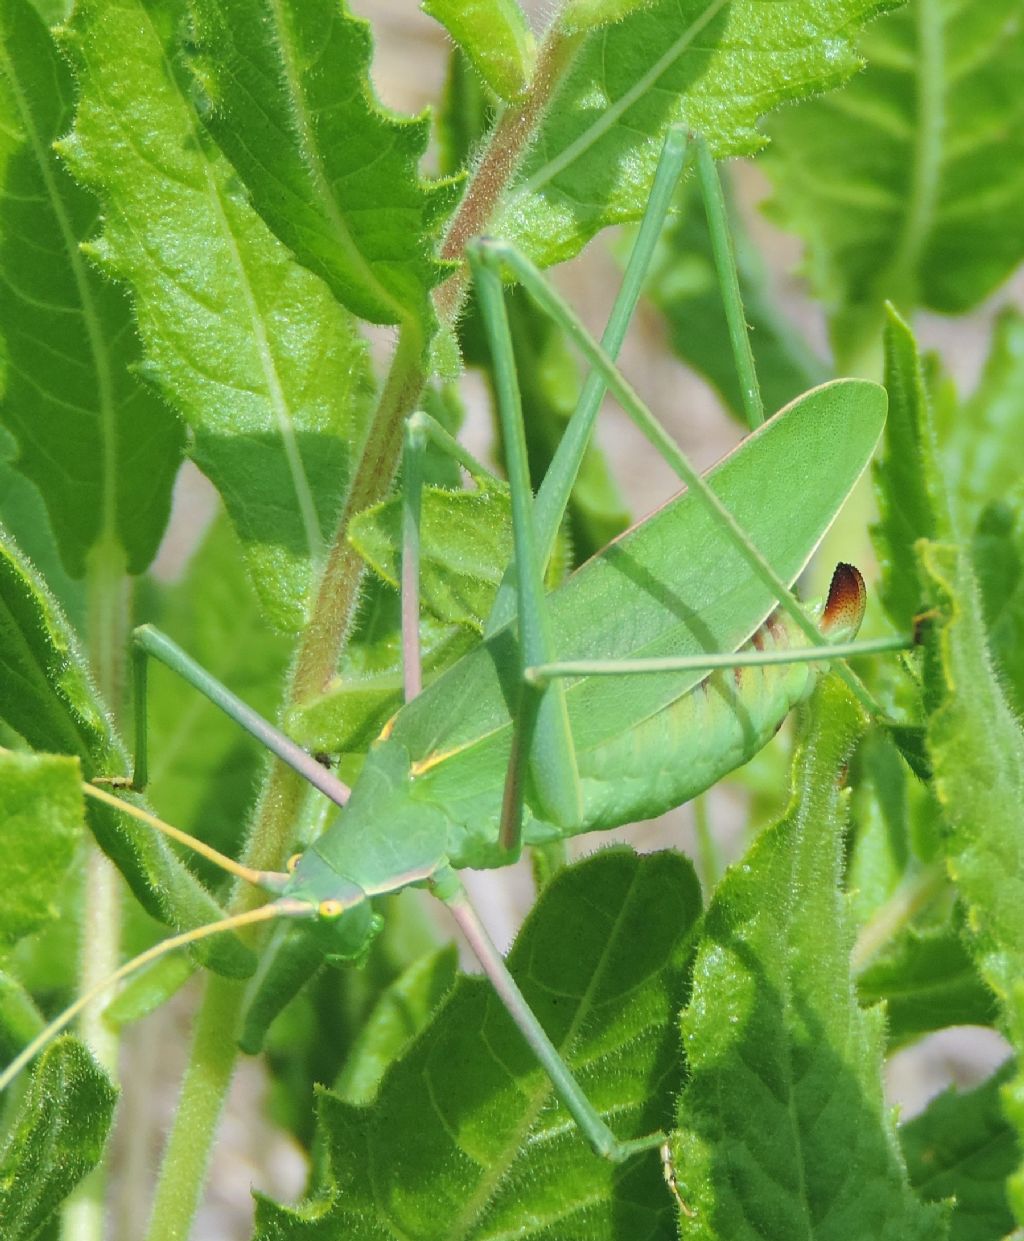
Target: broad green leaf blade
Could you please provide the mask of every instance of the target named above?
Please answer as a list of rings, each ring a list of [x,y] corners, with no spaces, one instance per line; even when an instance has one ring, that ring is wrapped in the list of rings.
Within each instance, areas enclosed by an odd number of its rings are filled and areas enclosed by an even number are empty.
[[[723,302],[698,184],[689,182],[680,194],[680,209],[668,226],[648,281],[646,294],[666,318],[670,346],[683,361],[703,375],[716,389],[732,413],[745,424],[742,397],[729,338]],[[828,376],[825,366],[804,341],[796,326],[786,321],[772,297],[764,265],[737,212],[729,212],[744,309],[765,409],[771,413]]]
[[[903,632],[911,631],[914,617],[924,609],[915,550],[916,540],[935,537],[940,518],[936,510],[941,485],[937,478],[936,454],[929,408],[929,400],[913,334],[904,321],[890,307],[885,330],[885,382],[890,401],[885,437],[886,456],[873,467],[880,519],[871,532],[882,567],[881,599],[894,625]],[[940,501],[939,513],[946,511]]]
[[[570,258],[602,227],[640,218],[667,128],[677,122],[704,136],[716,158],[751,153],[766,141],[757,128],[759,118],[784,101],[806,97],[838,85],[859,67],[853,40],[861,24],[889,5],[888,0],[779,0],[767,6],[751,0],[662,0],[652,7],[634,11],[622,21],[586,37],[547,110],[521,173],[491,231],[520,245],[537,263],[548,264]]]
[[[953,490],[969,519],[987,502],[1003,499],[1020,478],[1019,447],[1024,437],[1024,316],[1017,309],[1007,308],[997,317],[989,354],[980,382],[971,396],[958,407],[943,442],[944,474],[955,481]]]
[[[927,1201],[955,1200],[951,1222],[950,1241],[988,1241],[1012,1232],[1013,1222],[1006,1199],[1005,1181],[1020,1159],[1016,1140],[1000,1109],[1000,1091],[1011,1075],[1007,1065],[974,1090],[963,1093],[950,1091],[932,1100],[927,1110],[900,1129],[900,1137],[912,1185]]]
[[[368,378],[365,348],[351,320],[319,278],[297,264],[257,216],[230,164],[206,134],[196,108],[196,90],[177,41],[188,21],[182,0],[149,5],[140,0],[88,1],[78,6],[66,34],[79,77],[81,97],[72,136],[61,145],[76,174],[98,194],[104,210],[104,232],[91,251],[107,272],[130,284],[150,375],[193,429],[190,453],[219,489],[242,541],[262,605],[272,621],[283,630],[301,627],[336,523],[348,478],[353,443],[361,439]]]
[[[240,854],[265,751],[204,697],[166,669],[152,667],[148,676],[149,782],[147,793],[164,818],[233,857]],[[275,719],[290,653],[290,643],[263,622],[255,595],[246,577],[240,545],[222,514],[208,533],[180,582],[162,589],[153,589],[142,619],[155,622],[210,672],[266,718]],[[222,871],[202,871],[213,883],[223,879]]]
[[[764,832],[719,884],[703,925],[690,1004],[681,1021],[690,1077],[678,1104],[678,1127],[672,1145],[676,1182],[688,1213],[680,1218],[686,1235],[711,1241],[788,1241],[796,1237],[825,1241],[936,1241],[945,1234],[942,1210],[922,1205],[910,1191],[882,1094],[881,1071],[884,1020],[880,1009],[862,1013],[853,990],[848,961],[851,938],[841,886],[845,798],[839,788],[839,773],[865,724],[859,708],[838,680],[829,678],[817,692],[794,767],[793,800],[785,817]]]
[[[982,511],[971,542],[971,558],[978,582],[990,653],[1010,707],[1019,718],[1024,718],[1024,487],[1007,494],[1006,501],[994,501]]]
[[[1018,0],[965,4],[955,0],[913,0],[865,33],[861,46],[869,68],[841,92],[773,118],[766,127],[773,143],[765,164],[775,184],[773,215],[802,236],[808,248],[807,271],[832,315],[832,334],[838,357],[856,357],[876,332],[884,299],[893,300],[909,313],[918,305],[948,313],[962,313],[978,303],[1024,258],[1024,215],[1019,208],[1024,187],[1024,103],[1018,88],[1024,68],[1024,40],[1020,38]]]
[[[421,565],[420,586],[422,603],[442,623],[468,625],[481,632],[512,553],[511,514],[507,487],[497,483],[480,486],[474,491],[454,491],[430,487],[423,489],[421,517]],[[360,555],[385,581],[396,587],[399,583],[402,540],[402,500],[394,499],[360,513],[350,522],[348,538]]]
[[[74,1186],[98,1163],[110,1126],[117,1092],[80,1042],[66,1037],[48,1047],[35,1069],[26,1101],[0,1155],[0,1231],[5,1241],[30,1241],[37,1238]]]
[[[454,200],[453,183],[424,184],[417,168],[429,138],[428,118],[408,119],[387,112],[377,101],[368,75],[372,49],[369,26],[336,0],[192,0],[199,46],[194,69],[209,98],[203,120],[237,169],[264,220],[306,265],[327,281],[337,298],[358,316],[388,325],[416,319],[424,336],[433,320],[428,291],[448,273],[432,256],[434,234]]]
[[[507,101],[515,99],[525,88],[533,71],[535,56],[534,40],[523,12],[516,0],[423,0],[422,10],[445,26],[452,38],[463,50],[477,72],[498,97]]]
[[[335,1186],[324,1200],[291,1210],[260,1202],[256,1236],[263,1241],[306,1241],[343,1235],[421,1241],[480,1241],[519,1234],[526,1219],[537,1239],[668,1241],[675,1236],[673,1209],[655,1151],[619,1169],[594,1156],[553,1096],[551,1086],[491,989],[482,979],[462,979],[439,1014],[388,1074],[372,1107],[360,1110],[325,1094],[320,1108]],[[686,990],[685,976],[699,905],[699,888],[691,867],[681,856],[665,853],[641,857],[614,849],[558,875],[528,919],[508,961],[534,1010],[597,1107],[620,1136],[650,1132],[666,1120],[680,1073],[675,1015]],[[360,1214],[366,1222],[355,1229],[344,1213]]]
[[[373,1102],[389,1066],[401,1057],[415,1036],[426,1026],[443,999],[455,983],[458,959],[456,948],[450,945],[427,954],[415,961],[383,993],[359,1033],[334,1086],[335,1094],[345,1103],[363,1107]]]
[[[84,778],[128,774],[128,759],[94,691],[78,643],[49,593],[0,529],[0,717],[34,749],[79,757]],[[179,929],[209,923],[225,914],[162,838],[102,806],[89,804],[87,819],[98,841],[122,871],[140,902],[156,917]],[[230,974],[246,974],[251,970],[252,954],[233,937],[221,936],[197,947],[199,956],[216,968]]]
[[[122,548],[129,573],[142,573],[154,554],[167,522],[171,487],[183,452],[183,429],[174,415],[132,370],[141,355],[125,295],[88,265],[78,246],[95,230],[99,208],[93,196],[74,182],[52,148],[70,126],[73,95],[72,75],[47,29],[28,0],[3,0],[0,9],[0,206],[0,332],[4,344],[2,421],[16,437],[20,451],[18,466],[43,495],[65,564],[76,578],[85,574],[88,552],[97,545]]]
[[[967,1024],[991,1026],[998,1020],[994,998],[979,976],[978,971],[963,942],[961,927],[950,927],[920,931],[911,929],[898,938],[857,977],[858,994],[864,1007],[886,1002],[887,1032],[890,1046],[898,1046],[931,1031]]]
[[[0,756],[0,849],[3,895],[0,899],[0,941],[13,942],[58,916],[57,904],[85,817],[78,759],[4,751]]]

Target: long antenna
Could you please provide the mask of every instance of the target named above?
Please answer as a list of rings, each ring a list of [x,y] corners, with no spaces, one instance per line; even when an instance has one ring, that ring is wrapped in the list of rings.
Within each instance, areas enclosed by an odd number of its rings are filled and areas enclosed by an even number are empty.
[[[257,870],[244,865],[217,850],[203,841],[166,822],[149,812],[124,800],[93,784],[82,782],[82,789],[87,796],[106,804],[147,825],[191,849],[225,871],[253,885],[275,893],[280,893],[290,876],[282,872]]]
[[[315,911],[308,903],[295,900],[278,900],[241,914],[235,915],[172,937],[150,948],[133,958],[88,990],[40,1032],[0,1074],[0,1091],[4,1090],[20,1072],[46,1045],[72,1022],[78,1014],[110,987],[142,967],[174,950],[218,933],[281,917],[295,917],[312,916]]]

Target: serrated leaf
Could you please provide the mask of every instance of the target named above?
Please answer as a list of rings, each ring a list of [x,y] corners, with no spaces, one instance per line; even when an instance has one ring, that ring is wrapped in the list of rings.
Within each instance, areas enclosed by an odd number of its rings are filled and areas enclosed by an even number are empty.
[[[2,871],[0,906],[0,940],[13,942],[58,916],[57,904],[84,820],[84,809],[80,766],[76,758],[0,751],[0,864]]]
[[[455,983],[458,955],[454,945],[448,945],[413,962],[383,993],[357,1036],[334,1086],[335,1094],[345,1103],[362,1106],[372,1103],[389,1066],[401,1057],[413,1039],[427,1024],[444,997]]]
[[[491,231],[518,244],[535,260],[545,265],[572,257],[602,227],[640,218],[668,126],[679,122],[705,138],[716,158],[750,153],[765,143],[757,127],[758,119],[783,101],[805,97],[838,85],[859,66],[853,41],[859,25],[889,5],[889,0],[779,0],[767,6],[750,0],[662,0],[654,6],[633,12],[622,21],[585,37],[545,114],[520,175]]]
[[[997,318],[985,367],[977,387],[969,399],[959,404],[943,444],[944,472],[954,483],[954,492],[969,521],[986,502],[1000,500],[1020,479],[1019,447],[1024,438],[1024,315],[1009,306]]]
[[[335,1187],[323,1200],[291,1211],[262,1200],[257,1207],[259,1241],[307,1241],[337,1236],[442,1241],[506,1237],[521,1230],[525,1218],[536,1238],[667,1241],[675,1235],[672,1206],[655,1152],[617,1170],[594,1155],[553,1097],[551,1086],[491,989],[483,979],[462,979],[439,1014],[387,1076],[372,1107],[355,1109],[326,1094],[320,1106]],[[689,863],[670,852],[643,857],[610,849],[564,872],[543,892],[508,959],[528,1000],[596,1106],[620,1136],[650,1132],[666,1118],[679,1070],[673,1017],[685,989],[685,971],[699,908],[699,887]]]
[[[989,1241],[1010,1232],[1014,1224],[1006,1200],[1005,1181],[1019,1159],[1016,1140],[1000,1109],[1000,1091],[1011,1075],[1007,1065],[975,1089],[961,1094],[951,1090],[935,1098],[924,1112],[902,1127],[900,1136],[912,1184],[926,1200],[938,1202],[954,1199],[949,1241]]]
[[[670,221],[656,255],[645,291],[667,320],[669,343],[677,356],[708,379],[736,418],[745,421],[742,396],[728,333],[723,301],[698,184],[689,182],[679,196],[679,209]],[[730,211],[730,230],[735,250],[743,304],[765,409],[770,412],[780,408],[802,392],[827,378],[826,367],[805,342],[796,327],[785,320],[772,297],[765,268],[736,211]]]
[[[183,429],[175,416],[132,371],[141,356],[126,297],[87,264],[78,246],[95,228],[99,208],[93,196],[74,182],[51,147],[72,121],[73,86],[70,71],[38,14],[26,0],[3,0],[0,9],[0,266],[0,327],[4,399],[0,416],[19,444],[18,468],[36,484],[45,501],[65,564],[76,578],[85,574],[88,552],[99,543],[120,545],[131,573],[141,573],[152,559],[168,519],[171,487],[183,452]]]
[[[117,1091],[78,1040],[63,1038],[51,1045],[40,1058],[15,1128],[10,1132],[0,1155],[0,1232],[6,1241],[30,1241],[38,1237],[65,1198],[86,1173],[98,1163],[110,1126]]]
[[[442,24],[468,57],[474,68],[498,97],[507,101],[515,99],[525,88],[533,71],[535,56],[534,40],[526,19],[516,0],[423,0],[421,6],[424,12]]]
[[[92,687],[87,666],[76,639],[51,596],[5,534],[0,529],[0,717],[34,749],[78,756],[85,778],[127,774],[128,759]],[[89,804],[87,819],[98,841],[122,871],[140,902],[155,916],[177,928],[205,924],[224,916],[221,909],[161,838],[103,806]],[[218,936],[196,949],[202,959],[228,974],[246,974],[251,970],[252,956],[234,937]]]
[[[764,832],[719,884],[705,920],[694,973],[693,997],[681,1021],[690,1077],[678,1104],[678,1129],[671,1143],[676,1181],[685,1210],[681,1220],[689,1237],[727,1241],[786,1241],[794,1237],[848,1241],[934,1241],[945,1234],[941,1210],[922,1205],[910,1191],[882,1096],[881,1063],[884,1029],[881,1011],[861,1012],[849,973],[850,934],[841,887],[844,802],[837,777],[865,724],[860,709],[838,680],[830,679],[818,687],[794,766],[793,799],[785,817]]]
[[[915,550],[917,539],[934,538],[941,519],[936,509],[939,486],[928,394],[913,334],[905,322],[890,307],[885,328],[885,385],[889,395],[889,411],[885,431],[885,456],[872,467],[880,517],[871,534],[882,566],[881,599],[894,625],[903,632],[911,631],[914,617],[924,609]]]
[[[921,565],[941,616],[929,641],[929,700],[928,743],[934,774],[934,788],[950,829],[944,841],[951,874],[966,906],[969,941],[985,979],[1004,1003],[1010,1003],[1014,985],[1024,974],[1024,870],[1021,847],[1024,800],[1024,732],[1007,703],[988,656],[978,591],[965,552],[947,544],[922,544]]]
[[[861,1004],[867,1006],[886,1001],[887,1030],[890,1046],[898,1046],[931,1031],[967,1024],[990,1026],[997,1020],[997,1009],[990,990],[983,983],[964,945],[959,928],[943,928],[919,931],[912,928],[896,938],[858,977],[857,984]]]
[[[496,480],[466,492],[427,487],[422,492],[420,589],[422,603],[442,623],[467,625],[481,631],[512,553],[511,511],[507,487]],[[386,582],[398,586],[402,540],[402,501],[396,498],[361,512],[349,524],[348,538],[360,555]]]
[[[909,312],[919,305],[948,313],[963,313],[984,298],[1024,257],[1024,215],[1019,208],[1024,187],[1024,104],[1018,87],[1024,68],[1024,49],[1018,0],[963,5],[959,0],[913,0],[902,9],[871,28],[860,43],[869,67],[842,91],[774,118],[766,127],[774,143],[764,163],[776,186],[772,214],[803,237],[808,249],[807,271],[832,316],[832,335],[838,358],[856,356],[876,331],[885,298]]]
[[[275,625],[292,631],[302,625],[343,500],[353,442],[360,440],[368,394],[367,354],[352,321],[320,279],[296,263],[256,214],[232,167],[206,134],[196,109],[196,90],[178,43],[187,19],[183,0],[146,4],[139,0],[88,1],[77,6],[66,37],[77,68],[81,95],[72,136],[61,145],[77,176],[98,194],[104,209],[104,231],[91,251],[107,272],[130,284],[146,355],[147,372],[192,428],[191,456],[218,488],[243,543],[262,606]]]
[[[242,177],[260,214],[301,261],[324,279],[341,302],[364,319],[389,325],[415,319],[425,340],[433,318],[428,291],[448,273],[432,256],[434,234],[454,200],[454,184],[421,182],[417,166],[428,141],[429,121],[395,116],[378,104],[368,75],[372,48],[369,24],[352,16],[346,3],[331,0],[191,0],[199,46],[194,68],[210,100],[204,121]]]
[[[981,512],[971,543],[971,560],[977,577],[989,648],[995,667],[1010,706],[1019,718],[1024,718],[1024,488],[1008,493],[1005,501],[993,501]]]

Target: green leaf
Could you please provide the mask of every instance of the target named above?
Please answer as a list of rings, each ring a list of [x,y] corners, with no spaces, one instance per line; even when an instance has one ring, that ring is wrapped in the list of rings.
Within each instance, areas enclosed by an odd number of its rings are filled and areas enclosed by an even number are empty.
[[[940,519],[936,511],[936,498],[940,491],[928,395],[913,333],[893,308],[889,308],[885,332],[885,385],[889,394],[889,411],[885,432],[885,455],[873,468],[880,518],[871,532],[882,567],[881,600],[894,625],[903,632],[911,631],[914,617],[924,610],[915,550],[917,539],[935,537]]]
[[[713,384],[732,414],[745,423],[742,396],[729,338],[723,301],[699,188],[695,181],[687,183],[680,194],[680,208],[668,226],[647,282],[646,294],[667,319],[670,346],[676,354]],[[766,410],[775,411],[827,376],[825,365],[812,352],[794,325],[787,323],[773,299],[766,270],[737,212],[730,210],[730,230],[736,255],[742,299],[760,386]]]
[[[84,810],[80,766],[77,759],[2,751],[0,755],[0,853],[4,896],[0,908],[0,940],[13,942],[58,916],[57,904],[84,820]]]
[[[360,439],[368,393],[366,352],[351,320],[320,279],[294,261],[256,214],[234,170],[208,137],[196,111],[196,90],[177,41],[187,21],[183,0],[146,4],[139,0],[89,0],[77,7],[66,37],[77,68],[81,97],[72,136],[60,145],[79,177],[99,195],[104,211],[104,232],[90,250],[108,273],[130,284],[147,359],[147,372],[192,428],[191,456],[219,489],[242,542],[263,608],[274,623],[285,630],[301,627],[334,529],[350,469],[351,444]]]
[[[971,397],[959,405],[943,443],[945,476],[955,481],[954,492],[970,520],[986,502],[1003,499],[1020,478],[1019,447],[1024,437],[1024,315],[1012,308],[1005,308],[997,318],[989,354],[980,382]]]
[[[208,97],[203,119],[243,179],[260,214],[303,263],[327,281],[338,300],[371,322],[393,324],[416,318],[425,337],[433,318],[428,291],[448,273],[433,257],[432,236],[454,201],[454,183],[427,184],[419,179],[418,164],[429,138],[428,118],[407,119],[385,111],[377,101],[368,75],[372,49],[369,24],[351,15],[346,4],[327,0],[192,0],[199,46],[194,69]]]
[[[52,1044],[40,1058],[15,1128],[9,1134],[0,1156],[0,1229],[5,1241],[30,1241],[38,1236],[72,1189],[98,1163],[110,1126],[117,1092],[80,1042],[66,1037]]]
[[[559,22],[561,28],[567,31],[590,30],[609,23],[620,21],[635,10],[650,6],[653,0],[571,0],[560,13]]]
[[[921,564],[941,617],[929,638],[927,671],[929,704],[928,743],[934,774],[934,789],[949,827],[944,843],[951,873],[966,906],[969,942],[985,979],[1005,1004],[1011,1004],[1014,989],[1024,975],[1024,879],[1020,850],[1024,781],[1024,732],[1006,700],[988,655],[978,590],[965,552],[949,545],[930,543],[921,546]]]
[[[672,1208],[655,1151],[618,1170],[593,1154],[554,1097],[551,1086],[487,982],[462,978],[437,1017],[390,1070],[372,1107],[355,1109],[327,1093],[321,1099],[321,1120],[329,1146],[334,1188],[325,1198],[291,1211],[262,1200],[257,1207],[257,1237],[262,1241],[322,1241],[335,1237],[447,1241],[505,1237],[520,1233],[525,1219],[537,1238],[669,1241],[675,1234]],[[508,961],[527,999],[595,1104],[620,1136],[650,1132],[666,1120],[680,1072],[674,1017],[685,991],[685,976],[699,904],[699,887],[689,863],[671,852],[640,857],[623,850],[608,850],[560,874],[543,895],[517,939]]]
[[[512,100],[522,93],[532,73],[535,59],[534,40],[526,19],[516,0],[423,0],[422,10],[445,26],[452,38],[462,49],[485,82],[502,100]]]
[[[1024,257],[1024,214],[1019,210],[1024,183],[1024,101],[1018,88],[1024,66],[1018,0],[963,5],[959,0],[912,0],[903,9],[869,29],[861,43],[869,68],[842,91],[774,118],[766,127],[773,141],[765,165],[776,186],[772,214],[805,239],[808,275],[830,313],[837,357],[856,357],[877,329],[884,299],[893,300],[908,313],[919,305],[948,313],[964,313],[992,291]]]
[[[127,774],[128,759],[93,689],[79,645],[52,598],[4,533],[0,529],[0,717],[34,749],[73,755],[81,760],[84,778]],[[163,838],[103,806],[90,804],[86,818],[98,841],[122,871],[140,902],[156,917],[179,929],[204,924],[225,916],[222,910],[178,859]],[[251,971],[252,955],[232,936],[219,936],[196,948],[201,958],[224,972],[243,975]]]
[[[1019,718],[1024,718],[1024,489],[1009,492],[1005,501],[993,501],[981,512],[971,543],[971,560],[977,577],[989,648],[996,670],[1011,708]]]
[[[421,567],[420,586],[422,603],[443,623],[468,625],[481,632],[512,552],[511,512],[507,487],[496,481],[481,482],[474,491],[454,491],[430,487],[423,489],[421,516]],[[358,552],[383,579],[397,588],[399,581],[402,538],[402,500],[393,499],[362,512],[349,525],[348,538]]]
[[[450,945],[427,954],[415,961],[384,991],[356,1039],[334,1086],[335,1094],[345,1103],[362,1106],[372,1103],[389,1066],[401,1057],[413,1039],[427,1024],[444,997],[455,983],[458,955],[454,946]]]
[[[990,1241],[1012,1231],[1013,1223],[1006,1199],[1005,1182],[1019,1158],[1016,1140],[1000,1109],[1000,1091],[1011,1074],[1007,1065],[974,1090],[962,1093],[951,1090],[935,1098],[924,1112],[901,1128],[900,1136],[912,1184],[927,1201],[956,1200],[951,1221],[950,1241]]]
[[[16,455],[16,446],[4,430],[0,433],[0,522],[42,576],[77,632],[83,632],[86,609],[86,592],[84,582],[72,579],[64,568],[43,498],[34,484],[8,461]]]
[[[165,819],[235,857],[240,851],[266,751],[209,701],[168,670],[153,668],[149,674],[148,715],[150,768],[148,794]],[[276,718],[283,681],[291,651],[287,639],[269,629],[262,620],[252,588],[247,581],[238,540],[222,515],[208,533],[180,581],[153,593],[143,619],[154,621],[210,672],[266,718]],[[220,880],[223,872],[200,869],[203,874]]]
[[[861,1012],[849,974],[850,931],[840,884],[845,808],[837,777],[865,724],[859,708],[838,680],[830,678],[817,691],[794,767],[793,799],[786,815],[759,837],[742,861],[727,872],[706,915],[694,973],[693,996],[681,1022],[691,1076],[680,1099],[672,1149],[676,1182],[687,1211],[682,1220],[688,1236],[726,1241],[785,1241],[797,1237],[843,1241],[934,1241],[944,1235],[942,1211],[920,1204],[909,1189],[882,1095],[881,1066],[884,1020],[881,1011]]]
[[[964,1024],[992,1026],[998,1017],[992,992],[984,985],[964,944],[960,928],[945,927],[919,931],[912,928],[899,936],[857,977],[859,999],[864,1007],[886,1001],[887,1029],[890,1046],[899,1046],[931,1031]]]
[[[286,728],[292,738],[311,751],[338,754],[366,751],[403,703],[403,684],[399,636],[393,630],[391,636],[367,647],[349,647],[342,668],[321,694],[305,701],[287,714]],[[427,618],[420,625],[422,674],[427,685],[474,645],[473,632],[463,627],[441,626]],[[367,671],[379,661],[383,661],[380,671]]]
[[[99,543],[121,546],[130,573],[140,573],[152,559],[167,522],[171,488],[183,450],[183,431],[177,419],[132,370],[141,355],[124,294],[90,267],[78,248],[95,228],[99,208],[93,196],[73,181],[53,151],[53,142],[67,131],[71,120],[73,86],[70,71],[38,14],[26,0],[0,2],[0,206],[0,335],[3,339],[3,403],[0,415],[21,449],[17,467],[36,484],[45,500],[66,567],[76,578],[85,574],[88,552]]]
[[[852,40],[860,24],[889,5],[889,0],[779,0],[767,6],[751,0],[661,0],[652,7],[632,12],[622,21],[585,37],[553,97],[501,215],[490,227],[493,233],[516,242],[535,260],[545,265],[572,257],[601,228],[641,217],[666,129],[677,122],[703,135],[716,158],[753,152],[765,143],[756,126],[760,117],[781,103],[833,88],[859,66]]]
[[[45,1021],[30,994],[19,981],[7,973],[0,971],[0,1061],[7,1064],[34,1038],[43,1030]]]

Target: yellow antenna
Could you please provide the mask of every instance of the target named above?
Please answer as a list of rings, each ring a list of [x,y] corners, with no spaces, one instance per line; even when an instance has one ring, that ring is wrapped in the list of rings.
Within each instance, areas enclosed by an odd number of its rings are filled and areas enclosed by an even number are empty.
[[[173,936],[137,955],[87,991],[40,1032],[0,1074],[0,1091],[4,1090],[25,1066],[84,1009],[110,987],[140,968],[176,949],[216,934],[248,925],[281,917],[315,917],[315,909],[306,902],[294,900],[278,900],[249,911]]]
[[[105,804],[109,805],[186,846],[224,870],[255,886],[275,892],[281,892],[289,877],[286,873],[258,870],[248,867],[225,855],[201,840],[165,822],[149,812],[117,797],[103,789],[84,781],[82,787],[86,795]]]

